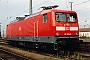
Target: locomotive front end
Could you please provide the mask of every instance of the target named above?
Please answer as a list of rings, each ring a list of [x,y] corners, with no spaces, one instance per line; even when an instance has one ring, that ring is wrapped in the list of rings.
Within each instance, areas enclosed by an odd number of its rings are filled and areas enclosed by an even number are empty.
[[[77,15],[74,13],[65,13],[57,12],[55,13],[56,27],[56,36],[60,36],[64,37],[67,36],[68,38],[77,37],[78,37],[79,33],[79,28],[78,24]]]
[[[55,12],[55,27],[54,25],[55,29],[55,34],[54,32],[56,39],[55,44],[59,45],[58,46],[58,49],[71,50],[77,50],[78,48],[77,49],[79,38],[79,29],[78,20],[76,12],[72,11],[64,11],[62,12]]]

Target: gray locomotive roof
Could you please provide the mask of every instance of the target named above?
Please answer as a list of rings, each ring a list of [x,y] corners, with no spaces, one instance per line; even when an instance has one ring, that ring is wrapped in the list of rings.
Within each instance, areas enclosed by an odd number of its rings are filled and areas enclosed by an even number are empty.
[[[26,17],[24,18],[26,19],[31,17],[36,16],[40,14],[41,14],[42,11],[38,12],[37,12]]]

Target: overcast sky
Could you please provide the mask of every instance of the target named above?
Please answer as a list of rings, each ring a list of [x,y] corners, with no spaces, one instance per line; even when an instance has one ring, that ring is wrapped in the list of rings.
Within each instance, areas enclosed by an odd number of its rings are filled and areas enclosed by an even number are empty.
[[[68,2],[73,2],[73,10],[77,12],[78,16],[79,23],[80,27],[84,27],[85,24],[87,26],[85,27],[90,27],[90,0],[33,0],[33,13],[41,10],[38,9],[42,6],[47,6],[51,5],[49,6],[54,5],[58,5],[60,6],[56,9],[63,9],[70,10],[70,3]],[[2,23],[2,29],[3,31],[6,27],[5,26],[11,21],[15,20],[15,17],[19,16],[23,16],[27,14],[29,14],[29,1],[31,0],[0,0],[0,23]]]

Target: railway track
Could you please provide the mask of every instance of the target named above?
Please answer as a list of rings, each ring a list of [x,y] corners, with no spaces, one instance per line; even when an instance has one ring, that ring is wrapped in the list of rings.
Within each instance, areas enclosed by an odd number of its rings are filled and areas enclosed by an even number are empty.
[[[23,48],[17,48],[17,47],[13,47],[13,46],[8,45],[6,46],[6,44],[0,45],[0,47],[2,51],[4,49],[6,51],[9,50],[10,52],[9,53],[11,55],[14,54],[14,56],[16,56],[16,57],[19,56],[20,58],[23,58],[21,60],[57,60],[57,58],[54,57],[49,55],[39,54],[39,53],[37,53],[37,52],[33,51],[32,52],[31,51]],[[63,58],[60,59],[65,60]],[[13,53],[13,52],[15,52]],[[3,47],[3,48],[2,47]],[[6,49],[6,50],[5,49]],[[15,49],[15,50],[14,49]]]
[[[83,43],[80,43],[79,51],[77,53],[75,52],[74,55],[68,55],[68,56],[65,56],[63,58],[65,58],[64,60],[67,58],[67,59],[78,60],[78,59],[85,59],[85,60],[89,60],[90,59],[90,49],[89,48],[90,47],[90,43],[85,43],[84,41]],[[41,52],[41,53],[38,53],[36,52],[38,54],[41,54],[46,56],[56,56],[57,57],[58,56],[59,59],[63,57],[59,57],[59,55],[50,55],[51,54],[43,53]],[[28,51],[28,49],[24,49],[24,48],[19,48],[23,50],[25,50]],[[7,44],[3,44],[3,45],[7,45]],[[19,56],[17,55],[17,56]],[[12,47],[13,48],[13,47]],[[87,47],[88,47],[88,48]],[[34,52],[35,53],[35,52]],[[21,56],[21,55],[20,55]],[[72,56],[73,56],[73,57]],[[22,57],[21,57],[22,58]],[[50,58],[51,58],[51,57]],[[68,57],[68,58],[67,57]],[[23,58],[24,59],[24,58]],[[56,59],[55,59],[56,60]]]
[[[14,53],[4,49],[0,49],[0,52],[6,55],[7,58],[8,57],[8,59],[9,60],[11,60],[11,58],[15,60],[34,60],[36,59],[31,59],[21,55]],[[3,58],[0,58],[2,60],[8,60],[7,59],[5,59],[5,57],[4,55]],[[9,55],[9,57],[7,56]]]
[[[79,51],[81,51],[90,52],[90,42],[84,42],[80,43]]]
[[[54,55],[49,54],[45,53],[40,52],[42,53],[38,52],[40,53],[38,53],[34,51],[33,50],[34,53],[41,54],[47,56],[51,57],[49,58],[53,57],[64,60],[70,59],[68,60],[72,59],[70,60],[74,60],[77,59],[75,60],[82,59],[81,56],[87,57],[84,53],[82,54],[78,52],[74,57],[72,57],[73,55],[64,56]],[[18,48],[20,49],[28,51],[29,50],[22,48]],[[56,58],[55,60],[57,60]],[[12,48],[13,48],[13,47],[12,46]],[[84,54],[84,55],[83,56],[83,54]],[[47,58],[47,60],[48,60],[48,59]],[[54,59],[53,58],[53,60],[54,60]]]
[[[90,60],[90,42],[81,42],[79,47],[78,51],[74,52],[73,56],[72,54],[71,57],[72,58],[76,60]]]
[[[42,51],[39,50],[39,51],[31,49],[29,51],[29,48],[20,46],[18,48],[14,46],[8,45],[6,42],[5,44],[3,43],[2,45],[6,46],[6,45],[12,48],[15,48],[20,49],[26,51],[27,51],[38,54],[46,56],[48,56],[50,59],[51,60],[53,56],[53,60],[55,60],[59,59],[66,60],[64,59],[68,57],[65,56],[64,57],[60,55],[61,56],[57,55],[57,54],[58,53],[54,54],[48,52]],[[47,58],[46,57],[46,59],[47,59]]]

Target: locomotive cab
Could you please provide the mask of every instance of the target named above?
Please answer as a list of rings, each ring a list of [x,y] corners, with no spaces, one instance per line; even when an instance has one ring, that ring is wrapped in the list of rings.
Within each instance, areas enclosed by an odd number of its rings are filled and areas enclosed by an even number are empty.
[[[74,50],[76,46],[76,50],[78,45],[78,41],[79,41],[79,25],[78,25],[78,18],[77,18],[77,13],[73,11],[65,11],[63,10],[64,11],[60,10],[58,11],[58,10],[54,11],[54,16],[55,18],[53,20],[54,22],[53,22],[53,27],[55,28],[53,29],[55,32],[54,32],[54,35],[56,39],[55,42],[57,42],[55,44],[57,43],[59,45],[61,46],[57,48],[61,48],[65,50],[72,49]],[[77,46],[76,45],[77,45]],[[75,47],[74,46],[75,46]],[[64,48],[63,47],[64,47]]]
[[[78,28],[79,30],[78,24],[77,15],[74,13],[65,13],[57,12],[56,11],[55,16],[56,30],[56,36],[66,36],[70,37],[73,36],[71,37],[75,36],[73,37],[78,36],[79,33]]]

